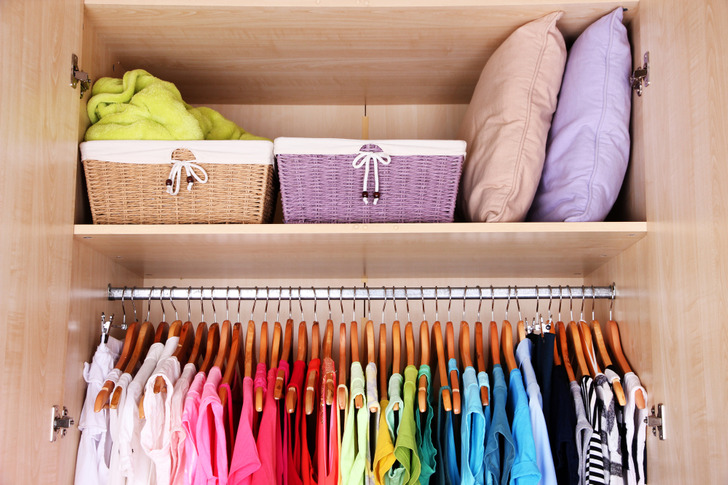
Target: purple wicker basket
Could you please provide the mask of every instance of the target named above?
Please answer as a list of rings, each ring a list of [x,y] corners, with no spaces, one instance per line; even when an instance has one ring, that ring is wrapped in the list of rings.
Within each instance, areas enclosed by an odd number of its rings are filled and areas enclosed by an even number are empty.
[[[367,223],[452,222],[466,145],[464,141],[400,140],[375,141],[363,140],[297,138],[277,138],[274,146],[278,167],[282,197],[284,219],[286,223]]]

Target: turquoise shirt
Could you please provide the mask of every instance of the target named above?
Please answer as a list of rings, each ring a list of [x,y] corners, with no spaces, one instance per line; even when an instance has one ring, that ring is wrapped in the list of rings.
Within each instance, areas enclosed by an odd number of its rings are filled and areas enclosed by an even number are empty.
[[[461,432],[461,463],[462,485],[484,485],[484,479],[485,427],[485,420],[480,395],[480,387],[474,367],[470,366],[463,371],[463,387],[464,401]]]
[[[424,421],[422,414],[415,419],[416,425],[416,435],[417,449],[421,462],[421,470],[419,479],[419,483],[423,485],[428,485],[431,477],[435,471],[436,463],[436,450],[432,438],[432,431],[433,409],[430,403],[431,387],[431,371],[428,365],[424,364],[420,366],[418,374],[418,383],[421,376],[425,377],[427,382],[426,387],[426,410],[424,414]]]

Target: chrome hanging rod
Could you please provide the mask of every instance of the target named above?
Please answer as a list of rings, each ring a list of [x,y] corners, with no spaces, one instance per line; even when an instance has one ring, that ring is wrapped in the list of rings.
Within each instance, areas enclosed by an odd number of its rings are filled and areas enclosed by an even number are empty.
[[[365,300],[402,299],[424,300],[445,299],[467,300],[518,299],[596,299],[614,299],[616,295],[616,285],[606,286],[577,286],[553,285],[497,287],[485,286],[450,287],[444,286],[422,288],[413,286],[401,287],[346,287],[342,288],[326,287],[253,287],[153,287],[108,287],[108,300],[115,300],[146,300],[150,299],[197,300],[263,300],[267,299],[334,300]]]

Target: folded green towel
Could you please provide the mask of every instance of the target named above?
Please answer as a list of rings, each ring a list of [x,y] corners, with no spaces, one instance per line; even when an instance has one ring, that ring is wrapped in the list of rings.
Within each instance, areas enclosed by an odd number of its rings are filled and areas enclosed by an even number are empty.
[[[93,84],[92,95],[88,102],[87,109],[89,118],[93,124],[87,130],[84,140],[200,140],[204,139],[219,140],[246,140],[265,139],[248,133],[210,108],[194,108],[183,101],[181,95],[174,84],[159,79],[143,70],[139,69],[126,72],[123,79],[113,78],[101,78]]]

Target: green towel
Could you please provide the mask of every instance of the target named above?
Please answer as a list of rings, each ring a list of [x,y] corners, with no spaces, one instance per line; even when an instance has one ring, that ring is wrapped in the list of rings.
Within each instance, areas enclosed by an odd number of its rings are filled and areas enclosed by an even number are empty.
[[[204,139],[219,140],[244,140],[265,139],[248,133],[212,109],[202,107],[194,108],[184,102],[179,91],[172,83],[158,79],[144,70],[138,69],[124,73],[123,79],[113,78],[101,78],[93,85],[92,96],[87,103],[87,113],[92,124],[87,131],[84,140],[200,140]]]

